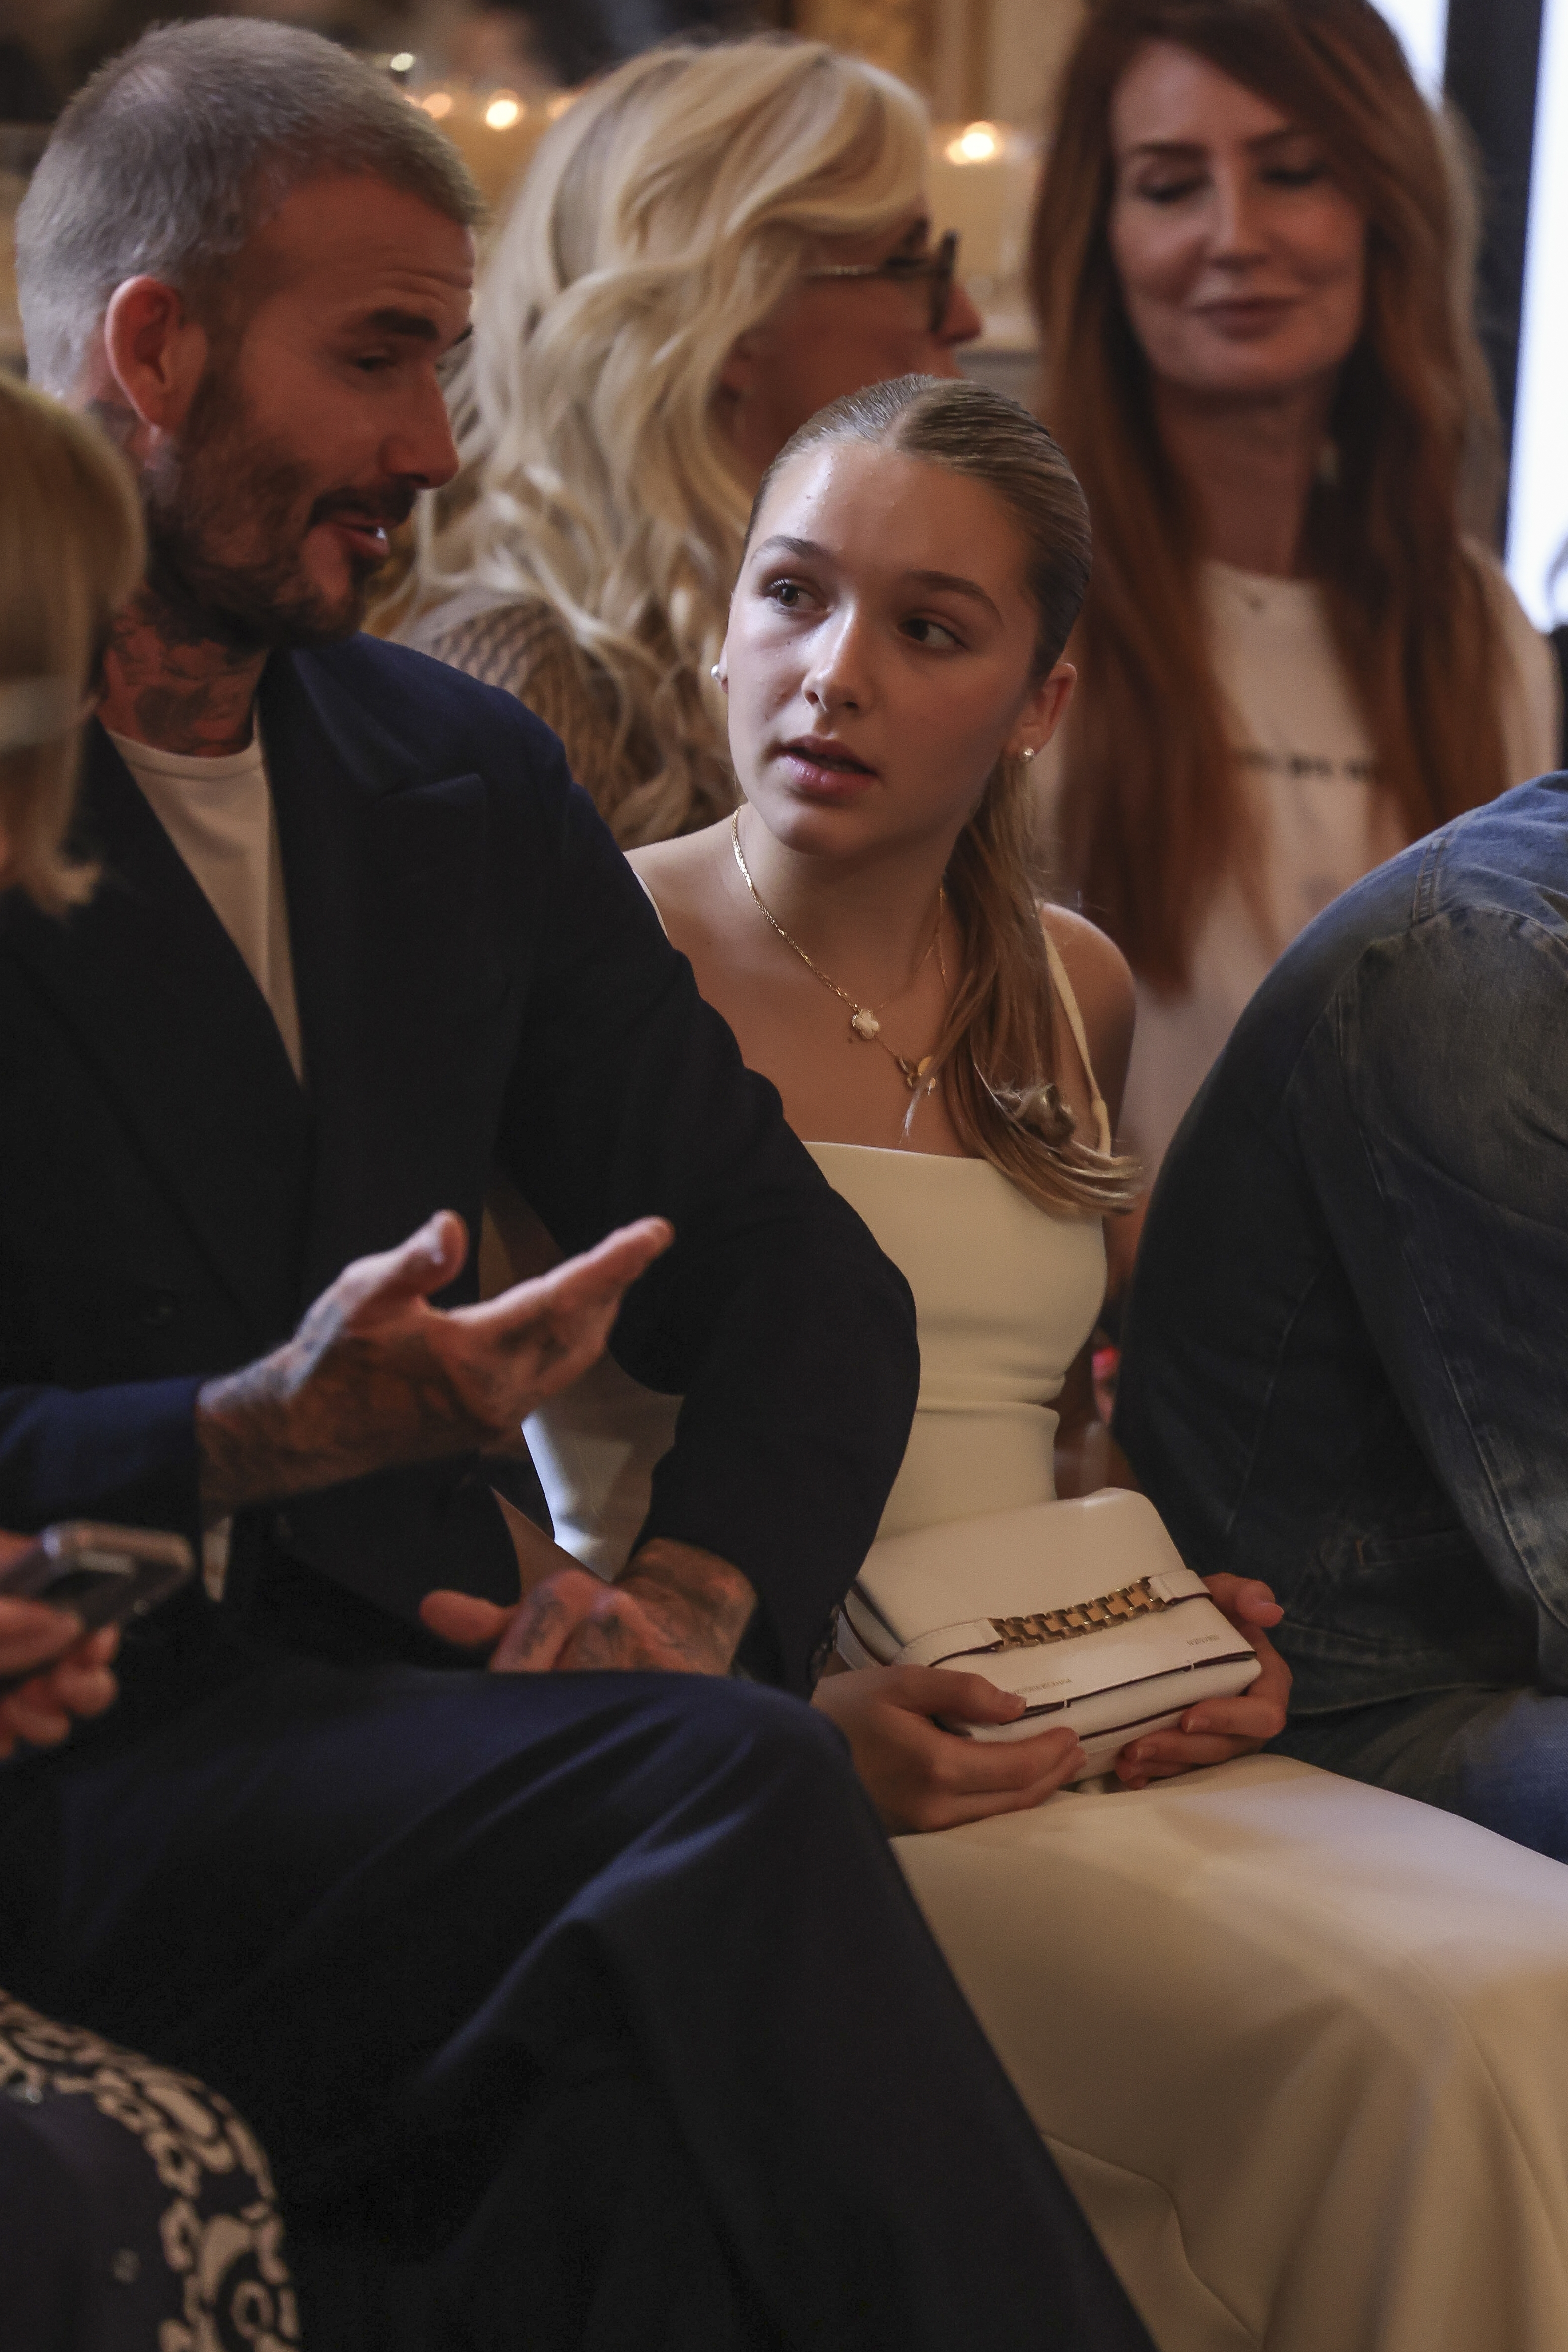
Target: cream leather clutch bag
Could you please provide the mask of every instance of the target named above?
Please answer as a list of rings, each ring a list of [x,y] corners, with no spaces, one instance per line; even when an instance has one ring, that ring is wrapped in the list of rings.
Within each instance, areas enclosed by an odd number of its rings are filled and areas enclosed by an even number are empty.
[[[1113,1488],[1089,1496],[952,1522],[876,1541],[846,1600],[839,1619],[838,1649],[851,1665],[911,1664],[975,1672],[1028,1702],[1026,1714],[1003,1727],[949,1726],[981,1739],[1016,1739],[1062,1725],[1077,1732],[1087,1758],[1079,1778],[1103,1770],[1115,1752],[1141,1734],[1169,1726],[1198,1701],[1241,1694],[1262,1671],[1257,1654],[1215,1607],[1200,1578],[1184,1565],[1153,1507],[1142,1496]]]

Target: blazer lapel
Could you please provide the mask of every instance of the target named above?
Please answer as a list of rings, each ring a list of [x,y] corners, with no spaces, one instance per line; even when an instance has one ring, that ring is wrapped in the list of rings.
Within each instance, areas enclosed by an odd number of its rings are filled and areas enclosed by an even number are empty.
[[[103,870],[92,903],[59,923],[17,905],[8,909],[4,941],[47,990],[184,1214],[211,1267],[269,1345],[292,1324],[310,1115],[269,1009],[226,932],[100,726],[88,730],[79,835]]]
[[[486,929],[475,917],[483,897],[486,797],[479,776],[432,777],[332,673],[330,657],[279,656],[268,664],[259,709],[279,828],[297,992],[313,1113],[313,1165],[304,1268],[310,1296],[332,1278],[350,1256],[395,1244],[441,1205],[458,1209],[476,1234],[491,1137],[481,1133],[483,1087],[476,1083],[483,1012],[505,992],[507,976],[490,966]],[[452,1198],[455,1176],[471,1167],[474,1199]],[[450,1296],[468,1295],[468,1267]]]

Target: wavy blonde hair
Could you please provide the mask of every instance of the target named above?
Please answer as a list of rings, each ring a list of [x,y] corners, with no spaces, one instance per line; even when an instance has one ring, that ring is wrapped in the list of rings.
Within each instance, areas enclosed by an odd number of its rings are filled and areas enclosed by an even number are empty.
[[[84,705],[112,615],[140,579],[144,558],[142,521],[137,492],[127,467],[93,425],[0,372],[0,687],[60,680],[68,698]],[[50,740],[0,752],[0,818],[13,852],[6,871],[6,887],[17,887],[54,913],[86,898],[95,878],[92,869],[68,859],[61,848],[72,809],[79,765],[80,726],[68,709],[68,721]]]
[[[907,215],[924,190],[928,124],[920,100],[887,72],[822,45],[767,36],[723,44],[671,43],[629,61],[585,92],[546,136],[480,278],[475,341],[453,403],[464,469],[421,565],[427,591],[479,588],[543,599],[614,693],[617,759],[633,735],[650,745],[658,767],[604,812],[625,846],[662,839],[710,824],[734,803],[722,698],[710,681],[752,501],[714,425],[712,404],[733,342],[772,312],[825,239],[872,236]]]

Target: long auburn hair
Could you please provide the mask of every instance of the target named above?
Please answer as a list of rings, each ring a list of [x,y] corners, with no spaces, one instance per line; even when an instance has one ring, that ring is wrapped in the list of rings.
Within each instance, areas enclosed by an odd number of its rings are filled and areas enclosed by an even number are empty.
[[[942,1074],[943,1099],[955,1132],[973,1156],[986,1159],[1032,1200],[1056,1213],[1102,1213],[1132,1206],[1137,1166],[1082,1141],[1057,1086],[1054,983],[1042,928],[1028,765],[1022,759],[999,759],[956,842],[944,876],[947,900],[963,941],[963,972],[932,1058]],[[1026,409],[974,381],[910,375],[840,397],[800,427],[763,475],[746,530],[747,547],[773,481],[803,451],[847,439],[887,446],[983,484],[1002,504],[1023,544],[1026,582],[1038,618],[1030,682],[1045,679],[1059,658],[1083,600],[1090,567],[1090,529],[1083,494],[1056,439]]]
[[[617,721],[615,760],[634,741],[648,772],[616,803],[598,804],[624,847],[709,825],[735,804],[721,697],[711,683],[749,506],[748,485],[714,426],[712,404],[733,341],[774,310],[822,239],[863,237],[896,224],[918,203],[926,170],[927,121],[919,99],[888,73],[822,44],[763,36],[724,42],[671,41],[629,60],[584,93],[545,136],[483,269],[476,302],[478,331],[455,404],[462,472],[443,505],[451,519],[422,552],[426,596],[475,587],[543,600],[556,614],[585,670],[608,685]]]
[[[1331,172],[1367,220],[1365,320],[1336,390],[1329,430],[1337,454],[1310,497],[1306,541],[1336,648],[1368,727],[1379,780],[1411,839],[1505,786],[1499,689],[1507,656],[1486,585],[1461,529],[1468,435],[1495,420],[1480,352],[1454,297],[1455,257],[1463,231],[1436,124],[1412,80],[1395,36],[1368,0],[1096,0],[1063,76],[1032,236],[1031,279],[1046,352],[1046,413],[1081,478],[1096,524],[1095,574],[1071,648],[1081,686],[1066,726],[1058,836],[1063,876],[1149,983],[1168,993],[1184,985],[1196,931],[1215,889],[1228,874],[1250,881],[1257,856],[1206,642],[1194,508],[1159,438],[1147,362],[1128,322],[1107,225],[1116,182],[1110,119],[1117,85],[1145,43],[1168,40],[1195,53],[1323,141]]]

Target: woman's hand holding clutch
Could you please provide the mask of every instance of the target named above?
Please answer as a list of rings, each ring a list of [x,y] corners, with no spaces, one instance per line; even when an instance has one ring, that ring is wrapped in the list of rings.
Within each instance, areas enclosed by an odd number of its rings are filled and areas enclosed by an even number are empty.
[[[1264,1628],[1279,1624],[1285,1613],[1265,1583],[1218,1573],[1203,1579],[1217,1608],[1250,1643],[1262,1663],[1262,1672],[1243,1696],[1205,1702],[1188,1710],[1178,1726],[1141,1738],[1121,1752],[1113,1769],[1127,1787],[1139,1790],[1153,1779],[1174,1776],[1254,1752],[1284,1729],[1292,1677],[1289,1667],[1269,1641]]]
[[[896,1664],[825,1675],[813,1702],[834,1718],[848,1740],[857,1770],[889,1834],[942,1829],[1037,1804],[1064,1783],[1083,1760],[1077,1737],[1060,1729],[1010,1742],[978,1741],[942,1728],[933,1718],[980,1723],[1007,1723],[1023,1712],[1024,1700],[1002,1691],[979,1674]]]

